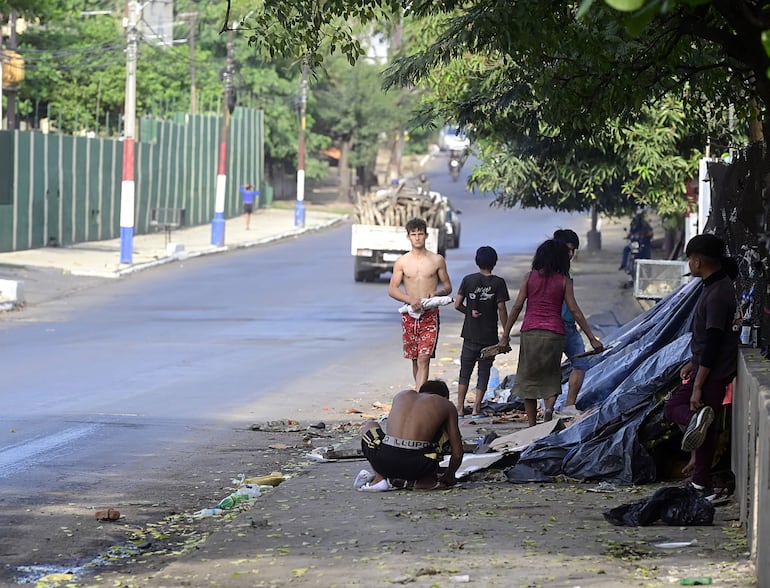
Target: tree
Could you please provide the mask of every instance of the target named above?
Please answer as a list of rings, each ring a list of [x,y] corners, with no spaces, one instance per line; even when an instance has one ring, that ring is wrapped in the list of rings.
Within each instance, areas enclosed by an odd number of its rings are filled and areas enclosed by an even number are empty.
[[[66,131],[103,129],[108,116],[113,132],[117,129],[125,98],[126,59],[125,54],[126,40],[121,20],[126,4],[115,1],[101,6],[110,13],[89,15],[87,9],[92,6],[85,0],[49,0],[55,7],[50,13],[40,16],[19,39],[27,64],[27,78],[19,89],[19,113],[40,118],[50,115]],[[137,61],[137,112],[141,114],[151,112],[162,115],[174,109],[185,109],[189,103],[190,55],[186,46],[160,47],[140,37]],[[204,91],[214,85],[221,96],[221,84],[216,66],[207,59],[207,49],[198,49],[200,65],[197,77]]]
[[[523,160],[534,154],[529,166],[519,166],[521,183],[536,184],[530,194],[540,194],[542,204],[559,207],[580,193],[590,199],[573,204],[584,206],[623,186],[650,194],[684,192],[680,164],[670,167],[672,184],[647,192],[644,178],[651,178],[639,157],[642,151],[630,141],[648,135],[655,125],[642,132],[644,122],[661,121],[658,111],[671,112],[667,100],[679,101],[688,125],[670,132],[677,139],[668,144],[683,149],[666,155],[691,161],[693,145],[705,145],[706,134],[725,146],[734,142],[728,125],[717,126],[732,105],[739,120],[748,121],[753,113],[752,104],[767,105],[767,58],[761,44],[763,2],[717,0],[701,6],[672,2],[673,9],[664,15],[652,13],[645,36],[631,36],[616,11],[598,2],[579,15],[576,5],[554,1],[537,3],[478,0],[466,2],[408,2],[401,7],[408,18],[431,19],[438,23],[434,43],[397,61],[390,73],[392,84],[408,87],[439,77],[433,100],[422,112],[423,119],[440,118],[459,121],[482,146],[485,157],[499,167],[512,154]],[[273,3],[270,16],[257,21],[258,25],[292,25],[293,43],[275,26],[271,32],[261,28],[258,33],[281,50],[312,51],[327,25],[353,15],[348,5],[359,3],[332,0],[307,6],[314,17],[300,23],[286,2]],[[372,0],[355,15],[364,18],[400,9],[392,3]],[[545,177],[530,175],[544,161],[555,172]],[[354,59],[356,47],[338,41],[335,45]],[[509,190],[500,201],[509,205],[518,198],[515,190]],[[572,177],[569,189],[549,190]],[[668,116],[669,128],[676,128],[676,118]]]
[[[404,121],[399,113],[398,94],[387,94],[381,90],[383,68],[367,60],[361,60],[351,67],[346,60],[338,56],[327,60],[323,71],[313,89],[316,99],[314,111],[316,118],[315,130],[331,137],[334,143],[340,150],[339,168],[342,194],[350,194],[350,170],[359,169],[373,172],[381,135],[386,134],[392,136],[397,133]]]
[[[46,17],[56,12],[56,0],[0,0],[0,16],[9,14],[11,12],[15,12],[22,16],[27,16]],[[4,20],[2,17],[0,20]]]
[[[280,0],[269,5],[257,5],[243,23],[244,28],[252,31],[249,41],[271,57],[286,57],[296,59],[307,59],[313,68],[319,67],[326,55],[344,54],[351,65],[366,52],[365,45],[358,36],[359,26],[377,23],[382,24],[401,12],[400,0],[371,0],[367,1],[345,0],[310,0],[299,2]],[[233,0],[229,0],[224,18],[226,24],[229,20]]]
[[[471,130],[489,164],[482,167],[473,178],[479,187],[497,192],[499,202],[506,205],[545,206],[560,209],[583,209],[595,205],[608,212],[622,212],[638,196],[667,213],[684,208],[685,180],[695,171],[693,146],[705,146],[709,134],[730,145],[727,130],[712,125],[724,105],[704,105],[701,92],[707,87],[724,95],[724,80],[714,75],[709,66],[717,58],[705,49],[692,56],[681,47],[672,50],[665,31],[656,27],[655,38],[634,39],[618,23],[615,12],[601,6],[579,21],[573,9],[560,3],[536,8],[518,3],[507,7],[477,1],[465,10],[445,16],[445,25],[435,43],[419,53],[401,59],[391,70],[391,83],[411,84],[443,71],[447,84],[457,90],[433,95],[427,113],[453,117]],[[646,137],[671,138],[645,147],[637,140]],[[651,164],[662,166],[649,173]],[[664,120],[666,132],[658,135]]]

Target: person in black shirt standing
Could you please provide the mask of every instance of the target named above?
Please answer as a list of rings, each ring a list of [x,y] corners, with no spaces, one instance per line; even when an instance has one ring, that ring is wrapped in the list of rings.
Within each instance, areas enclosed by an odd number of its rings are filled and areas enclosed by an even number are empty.
[[[475,260],[480,272],[467,275],[463,278],[455,300],[455,308],[465,316],[461,333],[463,340],[460,362],[461,366],[458,381],[458,396],[457,409],[460,416],[464,416],[464,403],[474,366],[478,363],[476,394],[473,411],[473,415],[480,414],[482,399],[487,388],[494,357],[480,358],[480,353],[483,348],[498,343],[498,319],[503,326],[507,320],[506,302],[510,299],[506,282],[501,278],[492,274],[498,259],[495,249],[489,246],[482,246],[477,250]]]
[[[736,327],[737,301],[733,281],[737,276],[737,266],[733,260],[725,256],[725,243],[715,235],[704,234],[693,237],[687,244],[685,251],[692,276],[702,278],[703,290],[698,301],[692,323],[691,358],[680,370],[682,384],[665,404],[664,415],[683,430],[682,450],[693,452],[688,470],[692,472],[690,485],[709,500],[716,497],[711,484],[710,471],[716,447],[717,435],[715,428],[711,426],[716,414],[721,408],[727,388],[737,372],[737,352],[739,341],[739,333]]]

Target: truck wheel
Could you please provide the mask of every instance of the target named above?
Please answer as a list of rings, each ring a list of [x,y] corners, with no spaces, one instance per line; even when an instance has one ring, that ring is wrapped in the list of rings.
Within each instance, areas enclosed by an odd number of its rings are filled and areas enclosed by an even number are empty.
[[[368,269],[364,263],[360,263],[357,258],[354,263],[354,278],[355,282],[360,282],[371,281],[373,272],[369,267]]]

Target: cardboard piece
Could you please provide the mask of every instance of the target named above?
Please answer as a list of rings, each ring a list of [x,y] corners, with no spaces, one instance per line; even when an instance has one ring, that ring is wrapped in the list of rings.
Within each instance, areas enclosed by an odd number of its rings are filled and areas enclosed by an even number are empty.
[[[359,459],[364,457],[363,453],[360,447],[356,448],[342,448],[332,449],[323,453],[323,456],[328,460],[351,459]]]
[[[490,467],[511,453],[521,451],[533,442],[565,427],[561,419],[557,418],[550,421],[531,427],[525,428],[510,434],[492,440],[489,446],[493,451],[489,453],[465,453],[461,465],[456,474],[456,478],[461,479],[470,474]],[[449,463],[448,455],[440,463],[440,467],[447,467]]]
[[[469,453],[464,455],[461,465],[455,475],[458,480],[474,472],[491,467],[494,463],[498,462],[510,452],[495,452],[483,454],[477,454]],[[447,456],[440,463],[440,467],[448,467],[449,463],[449,457]]]
[[[492,450],[502,452],[521,451],[533,442],[546,436],[554,432],[565,428],[563,421],[559,418],[554,418],[553,420],[519,430],[507,435],[499,437],[491,442],[490,446]]]

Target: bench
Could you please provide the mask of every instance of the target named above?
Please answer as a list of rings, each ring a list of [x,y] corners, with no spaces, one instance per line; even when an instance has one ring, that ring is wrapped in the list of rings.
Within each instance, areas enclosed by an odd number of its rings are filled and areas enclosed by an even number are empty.
[[[171,231],[184,226],[185,222],[185,216],[186,210],[183,208],[151,208],[150,213],[149,226],[166,231],[166,244],[169,245],[171,238]]]

